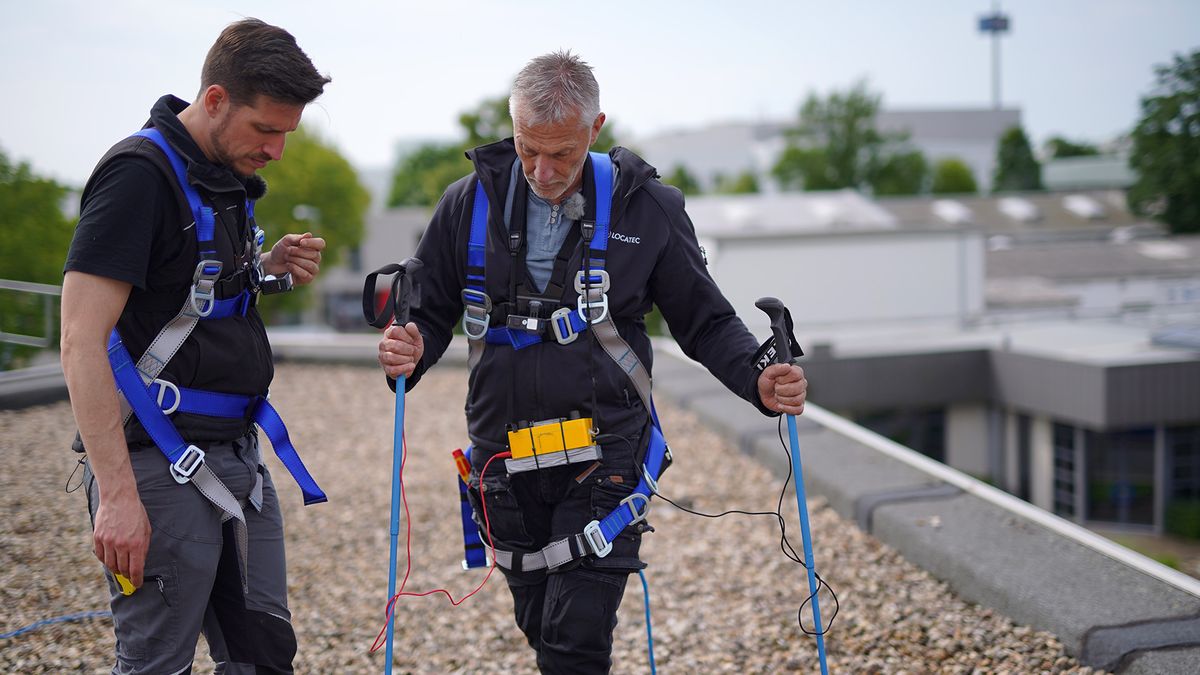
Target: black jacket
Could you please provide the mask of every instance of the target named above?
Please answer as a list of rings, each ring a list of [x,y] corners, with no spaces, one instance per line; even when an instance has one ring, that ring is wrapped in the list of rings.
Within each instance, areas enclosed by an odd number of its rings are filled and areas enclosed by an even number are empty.
[[[768,414],[758,397],[752,358],[758,344],[709,275],[679,190],[659,183],[655,169],[627,149],[616,147],[609,153],[620,174],[614,189],[606,267],[610,275],[609,307],[619,332],[648,369],[652,367],[652,349],[642,318],[657,304],[672,334],[688,356],[704,364],[727,388]],[[516,350],[506,346],[487,345],[477,368],[471,373],[466,408],[471,442],[487,450],[496,452],[505,446],[505,423],[565,417],[574,410],[594,417],[600,431],[635,438],[649,417],[628,377],[586,332],[572,344],[560,345],[552,341]],[[415,254],[425,263],[415,276],[420,289],[420,306],[411,313],[423,336],[425,352],[408,384],[410,389],[443,354],[462,315],[467,246],[476,180],[482,181],[490,203],[485,289],[495,305],[509,300],[511,265],[503,211],[515,153],[512,138],[468,151],[476,172],[452,184],[443,196]],[[581,240],[575,232],[564,243],[568,283],[561,293],[561,303],[574,307],[578,298],[569,281],[581,268]],[[586,194],[591,179],[589,167],[584,176]]]
[[[197,239],[188,203],[164,154],[148,139],[130,136],[114,145],[98,164],[83,191],[80,218],[65,268],[132,282],[134,287],[116,327],[134,360],[138,359],[163,326],[177,314],[188,295],[197,261]],[[252,307],[245,316],[201,321],[159,377],[183,387],[251,396],[265,395],[273,377],[272,353],[260,315]],[[208,161],[176,115],[187,103],[166,95],[155,104],[146,127],[156,127],[187,163],[189,180],[216,215],[214,234],[218,257],[223,263],[222,279],[227,279],[247,264],[246,247],[251,235],[245,204],[248,189],[252,197],[261,196],[266,187],[260,178],[240,178],[226,168]],[[230,440],[246,433],[250,420],[217,418],[176,413],[171,419],[186,441]],[[132,188],[162,207],[137,216],[147,222],[131,222],[127,198],[106,198],[112,195],[127,195]],[[152,442],[134,416],[125,429],[129,444]],[[152,241],[143,249],[122,249],[121,237],[149,237]],[[128,276],[131,264],[145,269],[142,279]],[[220,298],[240,286],[227,282]],[[129,171],[129,163],[141,164],[149,170]],[[113,184],[133,181],[136,185]]]

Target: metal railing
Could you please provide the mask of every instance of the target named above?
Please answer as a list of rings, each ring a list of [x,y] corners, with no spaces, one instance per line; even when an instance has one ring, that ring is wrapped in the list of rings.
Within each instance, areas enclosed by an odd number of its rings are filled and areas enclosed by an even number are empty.
[[[39,348],[46,348],[52,346],[56,319],[55,312],[55,298],[61,296],[62,290],[60,286],[21,281],[0,279],[0,291],[12,291],[42,296],[43,330],[43,336],[36,336],[0,331],[0,342],[6,342]]]

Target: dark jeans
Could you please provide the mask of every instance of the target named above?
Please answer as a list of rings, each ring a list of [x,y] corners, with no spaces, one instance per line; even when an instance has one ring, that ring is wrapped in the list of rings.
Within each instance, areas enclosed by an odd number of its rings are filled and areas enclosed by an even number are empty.
[[[613,550],[604,558],[587,557],[552,571],[504,572],[513,597],[516,622],[537,654],[538,668],[544,673],[606,673],[610,670],[613,633],[628,574],[646,567],[638,557],[641,534],[630,527],[613,542]],[[488,525],[497,548],[521,554],[536,551],[554,541],[582,532],[589,521],[606,517],[637,484],[639,471],[635,466],[635,441],[605,445],[600,463],[581,463],[507,476],[501,460],[493,461],[484,478]],[[471,493],[476,522],[483,528],[485,520],[479,504],[478,479],[487,457],[481,451],[472,455],[473,483]]]

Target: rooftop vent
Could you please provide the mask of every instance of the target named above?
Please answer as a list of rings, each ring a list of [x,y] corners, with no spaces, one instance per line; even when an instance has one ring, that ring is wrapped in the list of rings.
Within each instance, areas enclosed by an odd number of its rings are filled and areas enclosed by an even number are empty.
[[[1094,199],[1088,196],[1079,194],[1065,196],[1062,203],[1065,209],[1077,216],[1085,220],[1097,220],[1104,219],[1107,214],[1107,209],[1100,203]]]
[[[1008,217],[1018,222],[1025,223],[1030,223],[1039,221],[1042,217],[1040,209],[1034,204],[1026,199],[1018,197],[1005,197],[998,200],[997,206],[1000,211]]]
[[[933,201],[932,206],[933,213],[942,220],[950,224],[957,225],[965,225],[973,222],[973,214],[971,210],[959,201],[946,199],[942,199]]]

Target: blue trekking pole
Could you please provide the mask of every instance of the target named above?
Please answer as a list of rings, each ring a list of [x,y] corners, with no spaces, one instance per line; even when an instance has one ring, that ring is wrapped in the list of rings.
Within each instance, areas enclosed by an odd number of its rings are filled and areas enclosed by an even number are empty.
[[[403,263],[387,265],[366,276],[363,299],[364,316],[369,324],[376,328],[386,328],[389,324],[403,326],[407,324],[412,303],[413,284],[411,275],[423,266],[418,258],[408,258]],[[395,595],[399,521],[401,501],[401,469],[403,462],[404,409],[406,377],[402,374],[396,379],[391,496],[389,572],[388,591],[389,608],[386,629],[385,674],[391,675],[393,663],[393,642],[395,611]],[[382,308],[376,313],[376,278],[381,274],[394,274],[390,290]]]
[[[791,447],[791,460],[794,476],[796,497],[801,527],[804,554],[810,593],[815,634],[822,675],[828,675],[818,595],[819,588],[814,567],[810,529],[796,421],[796,416],[788,414],[787,418]],[[789,312],[780,300],[772,297],[763,297],[754,304],[768,315],[775,340],[775,363],[792,363],[792,347],[799,348],[792,333],[792,320]]]

